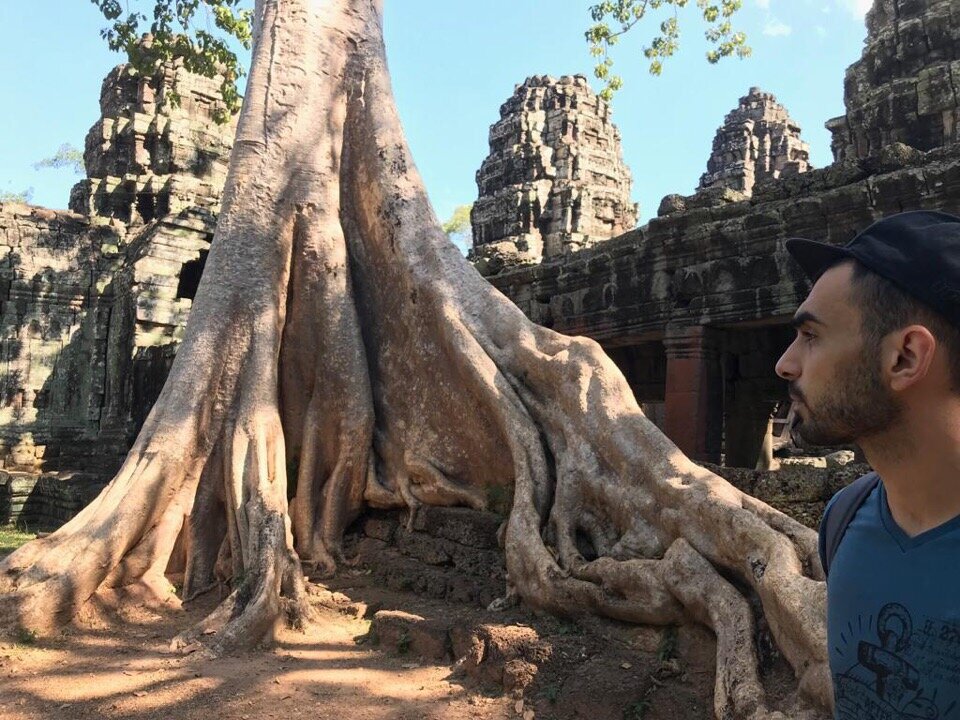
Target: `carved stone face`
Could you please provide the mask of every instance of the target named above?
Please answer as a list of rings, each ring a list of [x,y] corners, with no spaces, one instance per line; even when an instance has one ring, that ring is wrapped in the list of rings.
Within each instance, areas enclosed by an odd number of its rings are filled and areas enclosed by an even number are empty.
[[[861,328],[861,311],[852,286],[852,262],[845,262],[830,268],[818,280],[793,319],[798,334],[776,365],[777,374],[790,382],[790,394],[797,408],[794,433],[811,445],[836,445],[853,443],[889,429],[901,416],[902,408],[893,393],[884,383],[880,368],[879,348],[865,344]]]

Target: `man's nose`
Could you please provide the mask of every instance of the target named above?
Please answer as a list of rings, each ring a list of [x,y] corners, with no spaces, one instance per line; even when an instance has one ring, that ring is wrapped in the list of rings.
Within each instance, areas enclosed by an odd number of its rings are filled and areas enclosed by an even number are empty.
[[[800,376],[799,366],[794,356],[793,352],[794,344],[792,343],[786,350],[777,362],[775,366],[775,370],[778,376],[789,381],[794,381]]]

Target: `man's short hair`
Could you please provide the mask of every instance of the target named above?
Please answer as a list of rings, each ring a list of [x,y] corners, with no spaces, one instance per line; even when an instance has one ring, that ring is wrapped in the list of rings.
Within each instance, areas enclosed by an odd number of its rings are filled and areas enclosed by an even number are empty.
[[[952,392],[960,393],[960,329],[938,313],[906,293],[889,280],[873,272],[857,261],[853,261],[852,287],[854,297],[862,312],[862,329],[865,341],[871,347],[876,347],[885,336],[894,331],[912,324],[919,324],[927,328],[945,350],[950,372]]]

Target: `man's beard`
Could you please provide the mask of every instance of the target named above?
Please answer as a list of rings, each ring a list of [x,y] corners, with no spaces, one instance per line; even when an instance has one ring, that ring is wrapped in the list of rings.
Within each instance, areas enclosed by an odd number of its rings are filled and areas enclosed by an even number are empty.
[[[791,383],[790,394],[805,405],[807,418],[803,418],[798,414],[792,432],[797,435],[807,444],[817,446],[833,446],[850,444],[888,430],[895,424],[902,414],[902,408],[890,391],[882,384],[879,369],[878,352],[865,352],[860,363],[852,367],[842,369],[822,392],[818,393],[820,398],[813,407],[808,402],[808,398]]]

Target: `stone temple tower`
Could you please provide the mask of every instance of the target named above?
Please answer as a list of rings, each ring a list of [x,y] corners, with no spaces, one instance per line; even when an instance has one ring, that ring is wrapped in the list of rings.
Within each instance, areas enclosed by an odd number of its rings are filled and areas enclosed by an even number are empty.
[[[868,35],[861,59],[848,68],[845,79],[846,115],[827,121],[827,127],[833,135],[832,146],[835,161],[864,158],[893,143],[903,143],[924,152],[960,141],[960,4],[955,0],[876,0],[866,17]]]
[[[176,58],[161,66],[152,77],[140,77],[127,64],[114,68],[103,81],[100,98],[101,116],[86,135],[84,158],[87,177],[71,190],[70,209],[83,215],[108,219],[116,226],[132,229],[187,208],[202,208],[214,212],[218,211],[236,128],[236,117],[221,125],[215,121],[216,114],[223,111],[218,78],[206,78],[186,71],[182,58]]]
[[[698,190],[723,186],[750,196],[755,183],[810,170],[809,145],[800,138],[801,129],[790,117],[786,109],[778,103],[774,95],[753,86],[745,97],[740,98],[738,107],[729,113],[714,138],[712,152],[707,164],[707,172],[701,176]]]
[[[619,132],[611,121],[609,105],[592,91],[583,75],[559,77],[537,76],[526,79],[500,108],[500,120],[490,127],[490,152],[477,174],[479,196],[472,210],[473,246],[470,256],[482,273],[493,274],[508,266],[538,262],[606,240],[635,227],[638,207],[630,200],[631,174],[622,159]]]

